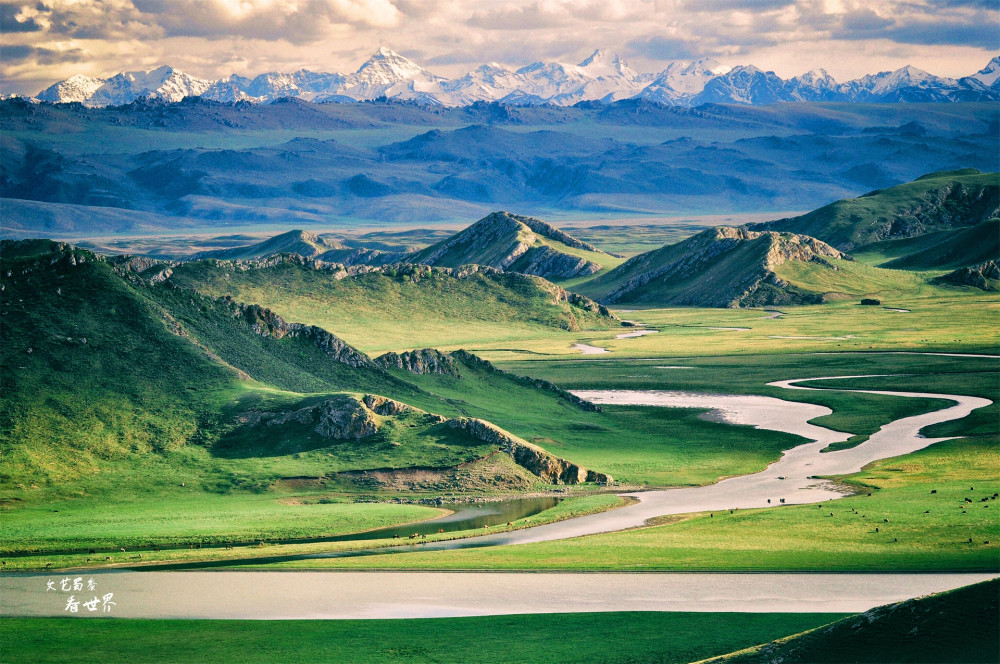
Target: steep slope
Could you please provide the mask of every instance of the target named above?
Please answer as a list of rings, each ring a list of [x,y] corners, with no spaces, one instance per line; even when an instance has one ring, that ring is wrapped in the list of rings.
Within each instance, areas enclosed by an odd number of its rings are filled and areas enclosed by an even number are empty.
[[[751,229],[799,233],[816,237],[846,252],[876,242],[917,236],[932,232],[976,225],[1000,215],[1000,173],[979,173],[975,168],[929,174],[909,183],[870,193],[858,198],[841,200],[799,217],[752,225]]]
[[[477,264],[502,270],[538,276],[548,279],[564,279],[594,274],[604,266],[596,260],[614,260],[611,256],[586,243],[575,238],[540,220],[500,211],[492,213],[452,237],[408,256],[406,261],[440,267],[457,267],[470,264]]]
[[[476,266],[454,269],[402,264],[377,268],[365,266],[350,268],[316,262],[290,254],[262,261],[238,262],[196,261],[175,265],[169,282],[215,296],[232,295],[235,299],[268,307],[289,318],[333,329],[352,344],[373,352],[433,344],[445,346],[472,338],[512,338],[523,331],[537,335],[540,331],[557,334],[564,330],[607,329],[621,324],[607,309],[580,295],[569,292],[541,278]]]
[[[1000,625],[996,618],[1000,605],[1000,581],[992,580],[967,587],[874,608],[860,615],[847,618],[807,632],[707,661],[713,664],[814,664],[852,662],[861,664],[890,662],[977,663],[996,662],[1000,657]]]
[[[837,269],[828,259],[844,259],[843,254],[825,243],[807,236],[786,233],[749,231],[743,228],[719,227],[705,231],[676,244],[635,256],[617,268],[579,288],[604,303],[659,304],[722,307],[736,307],[810,303],[823,301],[820,293],[798,288],[777,276],[773,270],[788,261],[813,262],[825,269]]]
[[[890,253],[898,257],[881,264],[884,268],[923,270],[943,268],[948,269],[971,266],[989,260],[1000,260],[1000,219],[994,218],[971,227],[929,234],[915,238],[871,245],[868,250],[886,254]]]

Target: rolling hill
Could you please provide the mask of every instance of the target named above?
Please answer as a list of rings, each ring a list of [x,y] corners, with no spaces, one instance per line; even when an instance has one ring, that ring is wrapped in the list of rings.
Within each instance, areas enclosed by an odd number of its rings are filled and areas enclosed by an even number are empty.
[[[778,277],[774,269],[787,262],[810,262],[825,270],[837,270],[832,260],[846,258],[839,251],[823,242],[807,236],[766,231],[752,231],[742,228],[718,227],[704,231],[678,243],[636,256],[606,274],[578,287],[582,291],[608,304],[643,304],[739,307],[813,303],[824,301],[821,293],[800,288]]]
[[[145,258],[104,258],[63,244],[38,240],[0,244],[3,267],[0,325],[4,343],[0,353],[0,421],[5,501],[32,503],[46,496],[125,494],[146,496],[183,483],[207,493],[266,492],[284,476],[323,476],[333,472],[384,469],[473,467],[500,451],[508,457],[509,480],[464,485],[466,490],[516,490],[549,483],[592,481],[603,477],[562,459],[481,419],[461,418],[461,411],[407,379],[408,373],[393,373],[323,328],[288,321],[266,308],[200,292],[172,280],[172,264]],[[535,388],[514,377],[499,374],[493,377],[558,408],[581,408],[547,387]],[[440,417],[423,412],[429,408],[446,414]]]
[[[361,264],[370,265],[382,265],[398,261],[405,256],[404,252],[385,251],[360,247],[351,247],[338,241],[301,230],[292,230],[254,244],[224,249],[202,251],[191,256],[191,260],[208,259],[233,260],[251,260],[264,258],[284,253],[290,253],[330,263],[336,263],[349,266]]]
[[[451,237],[406,257],[407,262],[454,268],[464,265],[476,264],[507,271],[538,276],[549,279],[566,279],[594,274],[603,268],[607,262],[614,262],[615,258],[591,245],[581,241],[538,219],[501,212],[492,213]]]
[[[909,183],[871,192],[859,198],[841,200],[798,217],[751,225],[751,229],[798,233],[813,236],[844,251],[851,251],[872,243],[919,236],[934,232],[974,226],[1000,215],[1000,173],[979,173],[975,168],[929,174]]]
[[[565,330],[614,328],[622,324],[605,308],[587,298],[565,290],[542,278],[475,265],[452,269],[409,264],[345,268],[287,254],[260,261],[239,262],[197,261],[174,264],[170,282],[219,297],[226,295],[267,307],[293,319],[335,330],[348,341],[368,351],[407,350],[432,343],[444,346],[472,338],[512,338],[523,332],[556,334]]]

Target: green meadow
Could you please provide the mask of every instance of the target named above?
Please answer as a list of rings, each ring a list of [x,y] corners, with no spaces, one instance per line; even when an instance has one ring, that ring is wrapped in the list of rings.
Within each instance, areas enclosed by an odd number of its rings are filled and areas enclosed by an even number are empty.
[[[318,661],[367,663],[400,662],[508,664],[595,661],[624,664],[642,661],[682,664],[735,651],[832,622],[843,615],[824,613],[784,614],[628,613],[580,613],[402,620],[299,620],[277,621],[201,620],[3,619],[4,658],[9,661],[30,661],[34,663],[110,662],[157,663],[164,661],[248,663],[311,664]],[[725,626],[737,619],[741,625],[738,631]]]

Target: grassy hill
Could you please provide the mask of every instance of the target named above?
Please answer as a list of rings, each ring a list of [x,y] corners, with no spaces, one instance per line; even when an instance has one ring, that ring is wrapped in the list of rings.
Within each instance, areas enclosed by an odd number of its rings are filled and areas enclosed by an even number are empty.
[[[472,340],[501,340],[548,334],[557,335],[566,330],[618,328],[620,322],[587,298],[570,293],[541,278],[474,266],[458,269],[405,265],[345,270],[286,256],[258,263],[237,265],[229,262],[197,261],[175,265],[170,281],[215,296],[230,295],[240,301],[261,304],[291,319],[333,330],[350,343],[369,352],[397,351],[432,345],[445,347]]]
[[[814,664],[847,662],[866,663],[903,662],[938,664],[984,664],[1000,660],[1000,623],[996,619],[1000,595],[1000,581],[992,580],[963,588],[875,608],[860,615],[842,619],[829,625],[719,658],[706,661],[715,664],[809,663]]]
[[[619,262],[612,256],[555,228],[540,220],[504,212],[495,212],[449,238],[408,256],[406,261],[442,267],[457,267],[469,264],[475,264],[552,279],[566,279],[594,274],[607,265]]]
[[[973,226],[928,234],[911,238],[881,242],[869,245],[855,257],[866,262],[871,262],[885,268],[918,270],[953,269],[970,266],[990,260],[1000,259],[1000,219],[994,218]]]
[[[71,493],[97,475],[117,476],[135,492],[170,484],[168,470],[180,454],[190,466],[182,475],[195,486],[223,493],[235,488],[263,489],[282,475],[322,474],[339,469],[451,466],[487,456],[497,449],[460,430],[442,430],[439,421],[375,427],[381,420],[364,407],[330,406],[358,401],[345,393],[377,393],[434,406],[436,400],[417,386],[390,372],[324,329],[287,321],[267,309],[197,292],[160,279],[162,264],[140,259],[111,261],[52,242],[4,243],[2,307],[3,360],[2,419],[5,493],[16,502],[32,499],[33,492]],[[337,442],[353,436],[314,434],[309,423],[325,422],[339,412],[369,416],[380,443],[350,447]],[[246,421],[268,421],[268,437],[247,429]],[[301,419],[278,422],[287,413],[299,413]],[[389,413],[390,419],[421,417]],[[330,407],[316,411],[317,400]]]
[[[909,183],[871,192],[861,197],[841,200],[799,217],[752,225],[753,229],[800,233],[818,238],[844,251],[851,251],[859,247],[889,240],[914,237],[934,232],[974,226],[1000,215],[1000,173],[981,173],[973,168],[929,174]]]
[[[776,277],[775,269],[788,262],[808,262],[819,270],[836,270],[830,261],[844,257],[839,251],[813,238],[789,233],[759,232],[727,227],[718,227],[704,231],[676,244],[635,256],[617,268],[577,287],[582,291],[607,303],[681,305],[730,307],[813,303],[822,301],[821,293],[796,286]]]

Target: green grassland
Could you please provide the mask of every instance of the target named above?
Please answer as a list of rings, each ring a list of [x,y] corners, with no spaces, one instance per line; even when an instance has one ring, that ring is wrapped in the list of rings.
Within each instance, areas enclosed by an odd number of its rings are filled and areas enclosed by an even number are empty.
[[[845,479],[865,490],[858,495],[821,504],[663,518],[666,525],[558,541],[504,547],[415,553],[393,556],[279,563],[280,567],[314,567],[404,569],[710,571],[993,571],[1000,569],[1000,502],[979,500],[1000,490],[996,470],[1000,465],[999,438],[948,440],[907,456],[880,461]]]
[[[54,662],[162,662],[165,658],[175,662],[239,662],[295,664],[323,661],[464,663],[474,661],[484,664],[598,661],[623,664],[641,661],[682,664],[744,648],[829,623],[843,614],[626,613],[583,613],[402,620],[322,620],[256,621],[218,620],[4,619],[0,624],[5,635],[4,658],[9,661]],[[738,630],[725,627],[736,620],[741,625]]]
[[[335,536],[391,526],[439,517],[442,510],[423,506],[378,503],[346,504],[313,492],[285,492],[279,500],[258,497],[257,502],[231,497],[203,499],[199,505],[185,500],[165,500],[162,509],[140,502],[124,505],[124,510],[111,507],[91,509],[82,505],[72,505],[73,514],[81,517],[72,527],[54,528],[51,515],[30,510],[11,528],[27,537],[25,549],[39,554],[5,557],[3,569],[7,571],[107,567],[144,568],[161,566],[189,568],[224,567],[243,569],[270,567],[277,561],[304,555],[336,554],[411,546],[408,539],[381,538],[326,541]],[[459,530],[428,534],[418,542],[424,544],[522,529],[619,508],[629,501],[611,493],[576,495],[564,488],[560,502],[535,514],[488,528],[471,527]],[[192,520],[196,527],[188,532],[165,516],[172,509]],[[152,518],[147,522],[140,522],[140,516],[148,511]],[[309,506],[294,511],[288,505]],[[51,538],[50,533],[59,531],[60,538]],[[89,548],[97,549],[96,554],[89,554]],[[447,503],[443,509],[455,508]]]
[[[567,359],[580,354],[570,346],[578,342],[606,348],[611,354],[593,357],[597,361],[614,358],[686,357],[882,350],[889,351],[929,351],[994,353],[997,346],[995,323],[1000,312],[1000,297],[972,288],[943,288],[921,285],[922,293],[883,296],[881,307],[859,305],[859,299],[807,306],[779,307],[783,315],[774,319],[760,309],[714,309],[692,308],[651,309],[617,309],[619,317],[640,322],[659,333],[635,338],[615,339],[621,332],[586,331],[572,334],[572,338],[546,336],[515,343],[481,342],[464,345],[467,349],[495,361],[545,359],[557,356]],[[905,312],[893,311],[887,307],[909,310]]]

